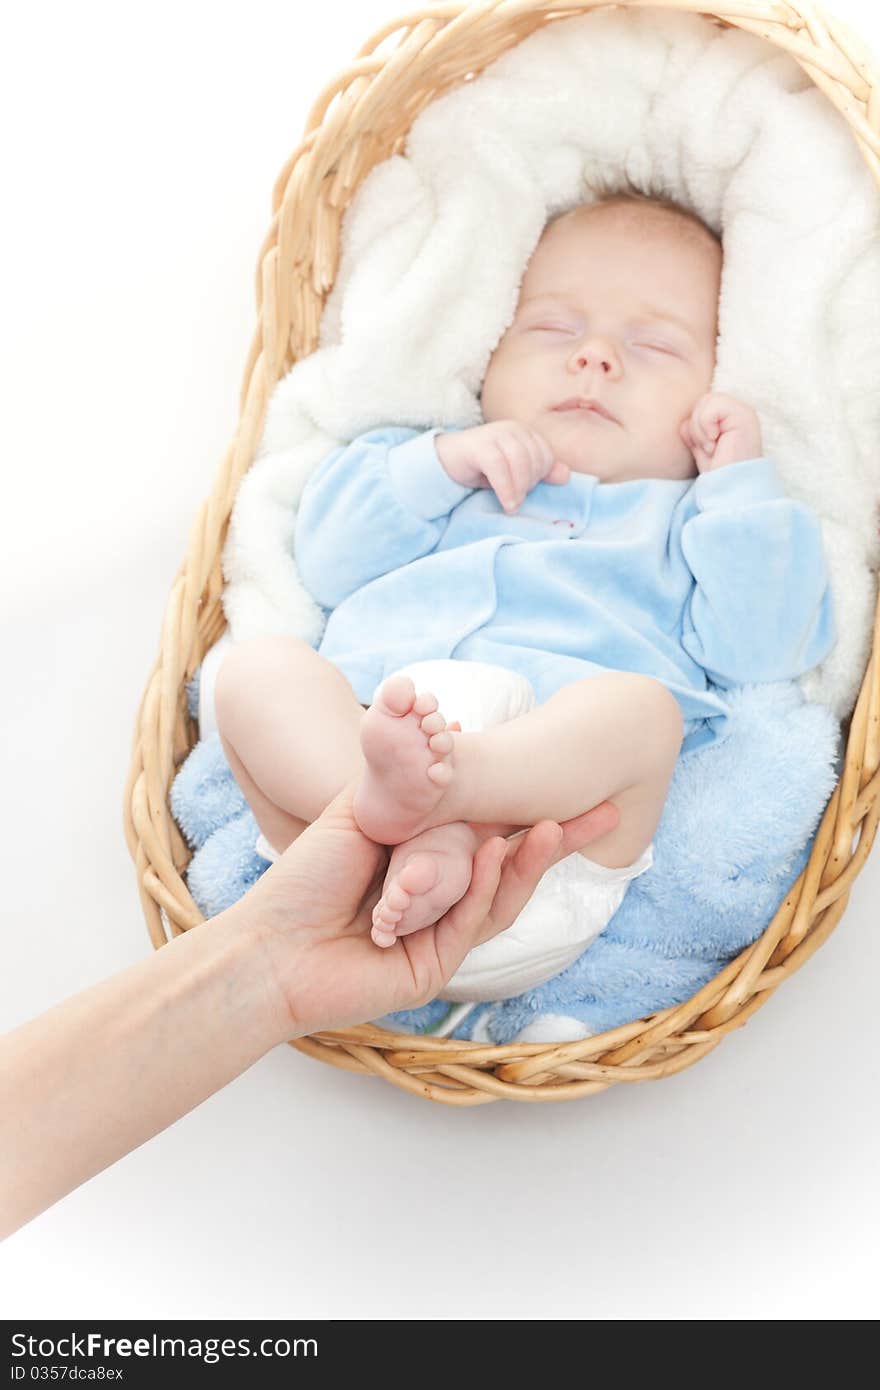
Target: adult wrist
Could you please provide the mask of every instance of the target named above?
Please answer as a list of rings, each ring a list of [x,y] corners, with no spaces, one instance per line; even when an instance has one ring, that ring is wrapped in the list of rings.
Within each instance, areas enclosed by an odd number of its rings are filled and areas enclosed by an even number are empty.
[[[229,982],[229,997],[240,1026],[252,1033],[255,1046],[265,1052],[308,1031],[297,1019],[293,982],[296,977],[298,960],[303,954],[305,944],[297,942],[295,924],[280,933],[263,920],[259,907],[250,901],[250,893],[203,925],[212,933],[215,949],[212,955],[213,970]]]

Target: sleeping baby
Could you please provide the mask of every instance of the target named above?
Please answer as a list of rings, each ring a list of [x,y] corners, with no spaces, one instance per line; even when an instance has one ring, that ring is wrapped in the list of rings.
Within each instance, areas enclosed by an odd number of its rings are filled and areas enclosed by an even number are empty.
[[[608,799],[618,809],[617,825],[581,851],[601,882],[608,919],[634,875],[645,870],[677,757],[726,736],[726,687],[796,678],[825,659],[836,637],[819,521],[805,505],[786,496],[774,463],[763,454],[758,416],[746,402],[712,391],[722,255],[720,240],[697,217],[671,202],[626,194],[575,207],[547,224],[525,271],[514,318],[491,356],[481,390],[482,424],[471,428],[377,428],[332,453],[310,476],[298,508],[293,551],[302,581],[330,615],[318,651],[291,636],[258,638],[233,647],[218,671],[215,709],[224,751],[268,845],[280,853],[350,780],[357,780],[353,812],[364,834],[392,850],[382,891],[373,911],[372,940],[383,948],[438,919],[469,887],[474,853],[486,836],[512,834],[545,818],[565,821]],[[400,668],[435,657],[502,668],[530,686],[532,708],[489,728],[466,731]]]

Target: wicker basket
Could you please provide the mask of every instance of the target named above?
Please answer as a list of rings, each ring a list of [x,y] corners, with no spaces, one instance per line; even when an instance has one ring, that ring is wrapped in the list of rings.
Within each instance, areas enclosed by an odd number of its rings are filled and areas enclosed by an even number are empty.
[[[195,518],[186,557],[171,590],[163,622],[160,649],[138,709],[125,802],[125,830],[154,947],[204,920],[180,877],[191,856],[167,805],[171,783],[199,735],[186,708],[185,685],[223,630],[221,554],[237,486],[254,459],[270,394],[296,361],[316,350],[323,303],[336,273],[342,212],[373,165],[402,150],[411,123],[436,96],[481,70],[541,26],[601,7],[593,1],[481,0],[474,4],[439,3],[390,22],[364,44],[349,68],[326,85],[311,110],[303,140],[281,171],[274,189],[272,222],[259,256],[256,283],[258,321],[242,384],[239,426],[220,468],[215,487]],[[873,651],[848,728],[844,771],[825,811],[808,863],[761,937],[684,1004],[574,1043],[493,1046],[387,1032],[369,1025],[297,1039],[291,1045],[315,1058],[364,1075],[374,1073],[419,1096],[459,1106],[505,1098],[526,1101],[565,1100],[603,1090],[611,1084],[661,1078],[690,1066],[746,1021],[827,938],[843,914],[852,884],[870,852],[880,814],[880,605]],[[876,62],[848,27],[807,0],[780,3],[734,0],[719,12],[691,0],[655,0],[651,7],[698,12],[722,27],[737,26],[777,45],[791,55],[845,117],[875,178],[880,182],[880,84]]]

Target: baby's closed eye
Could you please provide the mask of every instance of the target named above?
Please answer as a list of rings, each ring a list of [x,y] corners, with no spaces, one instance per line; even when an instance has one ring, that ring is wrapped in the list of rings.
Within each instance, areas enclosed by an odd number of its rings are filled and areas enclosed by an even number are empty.
[[[673,348],[668,345],[654,342],[635,341],[632,346],[672,356],[678,355]],[[577,331],[570,326],[550,324],[533,325],[532,332],[551,333],[572,334]]]

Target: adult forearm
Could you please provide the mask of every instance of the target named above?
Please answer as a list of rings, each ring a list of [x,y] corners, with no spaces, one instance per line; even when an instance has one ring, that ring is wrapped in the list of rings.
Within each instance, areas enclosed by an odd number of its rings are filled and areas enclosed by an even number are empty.
[[[288,1034],[290,1023],[274,994],[259,938],[244,928],[235,913],[226,913],[191,930],[135,965],[65,1001],[0,1039],[0,1113],[5,1134],[0,1150],[0,1237],[9,1234],[55,1201],[175,1121],[248,1068]]]

